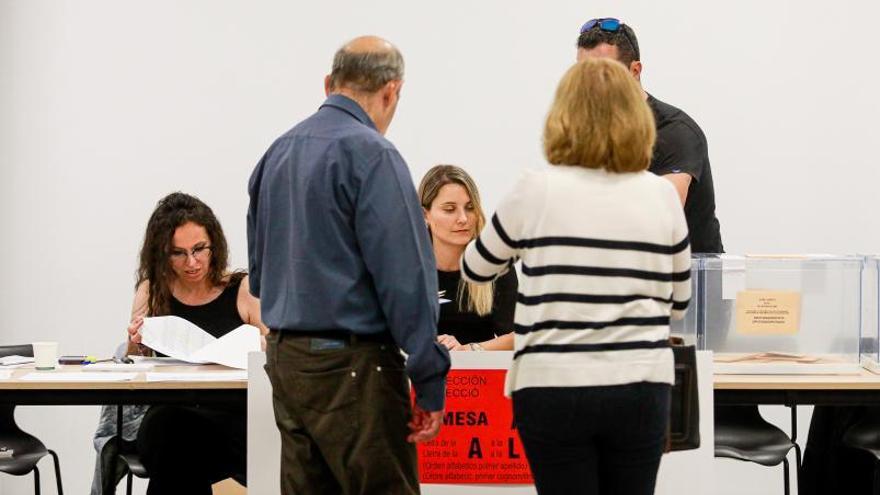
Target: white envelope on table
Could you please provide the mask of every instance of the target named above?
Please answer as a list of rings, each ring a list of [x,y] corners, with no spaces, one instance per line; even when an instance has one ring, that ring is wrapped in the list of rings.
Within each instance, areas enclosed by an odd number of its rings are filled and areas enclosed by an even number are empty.
[[[255,326],[244,324],[218,339],[196,325],[182,318],[175,316],[146,317],[141,331],[143,344],[158,352],[183,361],[200,364],[215,363],[238,369],[247,369],[248,352],[261,351],[260,331]]]

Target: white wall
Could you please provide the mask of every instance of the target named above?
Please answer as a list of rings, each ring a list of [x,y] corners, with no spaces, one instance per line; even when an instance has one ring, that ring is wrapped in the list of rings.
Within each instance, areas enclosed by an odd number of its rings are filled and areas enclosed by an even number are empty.
[[[64,353],[107,353],[122,339],[128,316],[137,252],[147,218],[157,199],[174,189],[194,193],[211,205],[222,221],[231,245],[233,267],[245,267],[246,181],[255,162],[275,137],[311,112],[323,101],[322,78],[338,45],[355,35],[375,32],[397,43],[407,60],[407,79],[399,113],[388,135],[409,161],[416,181],[435,162],[462,164],[476,177],[489,209],[500,199],[519,170],[540,165],[540,130],[556,81],[573,60],[577,29],[588,17],[617,15],[635,27],[642,47],[645,85],[653,94],[690,112],[708,135],[723,235],[729,252],[877,252],[880,233],[870,227],[878,206],[874,116],[880,105],[872,90],[880,70],[872,61],[878,4],[856,0],[834,2],[774,1],[707,2],[699,0],[565,1],[330,2],[248,1],[0,0],[0,272],[6,277],[0,297],[0,343],[57,339]],[[60,452],[68,492],[85,493],[92,461],[88,438],[98,412],[92,407],[21,409],[19,419]],[[30,484],[0,476],[1,493],[27,493]]]

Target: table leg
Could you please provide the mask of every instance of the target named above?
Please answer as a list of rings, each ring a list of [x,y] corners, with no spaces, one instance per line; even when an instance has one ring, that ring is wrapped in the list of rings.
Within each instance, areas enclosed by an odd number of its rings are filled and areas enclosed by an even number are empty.
[[[116,454],[113,459],[111,464],[112,468],[112,475],[115,479],[116,474],[118,471],[118,464],[120,461],[120,456],[122,452],[123,444],[123,405],[117,405],[116,430]]]
[[[791,439],[794,444],[795,455],[796,457],[795,471],[797,478],[798,493],[800,493],[802,487],[800,483],[801,477],[801,472],[800,470],[802,461],[801,456],[801,450],[797,442],[797,404],[792,402],[789,406],[791,410]]]

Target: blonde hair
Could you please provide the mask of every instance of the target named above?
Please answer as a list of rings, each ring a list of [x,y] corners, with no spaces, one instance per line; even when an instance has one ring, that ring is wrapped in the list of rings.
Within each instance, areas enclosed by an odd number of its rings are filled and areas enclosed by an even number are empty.
[[[466,190],[476,215],[476,221],[474,231],[474,237],[478,236],[485,224],[485,216],[482,209],[479,193],[475,183],[468,173],[459,167],[451,165],[436,165],[429,170],[422,179],[418,191],[421,205],[426,211],[430,209],[441,188],[448,184],[459,184]],[[487,315],[492,311],[494,295],[494,283],[477,285],[463,280],[459,281],[456,297],[460,311],[474,312],[481,316]],[[464,297],[466,291],[468,298]]]
[[[656,133],[653,115],[637,82],[620,62],[603,58],[588,58],[569,69],[559,83],[554,100],[546,120],[543,139],[545,156],[550,163],[556,165],[570,165],[605,170],[617,173],[635,172],[646,170],[650,164]]]

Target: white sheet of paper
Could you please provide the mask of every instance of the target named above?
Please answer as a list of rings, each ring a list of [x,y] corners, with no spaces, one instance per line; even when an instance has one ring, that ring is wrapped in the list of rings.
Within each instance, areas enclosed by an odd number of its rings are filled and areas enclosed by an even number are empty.
[[[249,352],[261,350],[259,329],[250,325],[243,325],[210,343],[193,353],[194,361],[211,362],[239,369],[247,370],[247,356]]]
[[[143,344],[152,349],[168,356],[190,362],[196,362],[190,356],[195,352],[216,339],[212,336],[194,324],[182,318],[174,316],[145,317],[141,331]]]
[[[8,356],[0,357],[0,366],[12,366],[26,364],[34,362],[34,358],[17,355],[10,355]]]
[[[247,380],[247,370],[243,371],[223,371],[207,372],[185,373],[151,372],[145,374],[145,378],[147,382],[169,381],[218,381],[241,380]]]
[[[164,316],[160,317],[145,318],[142,330],[143,344],[161,353],[174,358],[193,363],[215,363],[239,369],[247,369],[247,353],[260,350],[260,334],[258,328],[246,324],[239,327],[218,339],[212,336],[197,326],[186,320],[175,316]]]
[[[47,382],[53,382],[57,381],[64,382],[102,382],[129,381],[135,379],[138,373],[88,372],[33,372],[21,377],[20,380],[24,381]]]
[[[196,366],[197,364],[170,357],[163,357],[141,356],[130,355],[128,357],[132,359],[135,364],[149,364],[155,367],[170,366]]]
[[[0,380],[6,380],[11,379],[13,371],[11,370],[0,370]]]

